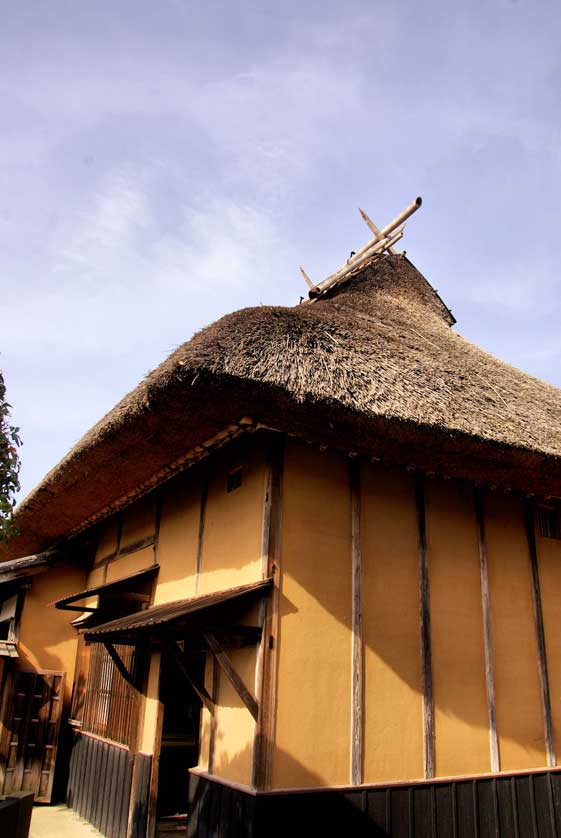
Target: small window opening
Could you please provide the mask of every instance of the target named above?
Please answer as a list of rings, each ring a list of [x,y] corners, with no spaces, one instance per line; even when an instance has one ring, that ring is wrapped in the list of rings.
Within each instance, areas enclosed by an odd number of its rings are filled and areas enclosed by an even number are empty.
[[[537,516],[539,532],[542,537],[557,539],[561,539],[561,517],[560,510],[548,507],[537,507]]]
[[[242,484],[242,468],[240,467],[229,472],[227,476],[227,481],[226,488],[228,493],[232,492],[239,488]]]

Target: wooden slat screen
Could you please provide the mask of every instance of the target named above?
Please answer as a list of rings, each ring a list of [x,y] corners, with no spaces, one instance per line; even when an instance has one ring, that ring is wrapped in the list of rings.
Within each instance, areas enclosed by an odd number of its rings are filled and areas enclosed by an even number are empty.
[[[89,668],[82,709],[82,730],[130,747],[136,731],[138,716],[138,706],[136,693],[121,675],[103,644],[93,643],[90,648]],[[129,672],[134,675],[138,665],[134,647],[117,644],[115,648]]]

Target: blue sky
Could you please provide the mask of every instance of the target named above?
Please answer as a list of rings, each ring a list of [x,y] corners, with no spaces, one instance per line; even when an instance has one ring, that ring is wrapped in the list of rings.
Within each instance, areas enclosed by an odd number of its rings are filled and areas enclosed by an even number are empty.
[[[424,206],[408,224],[403,248],[455,312],[460,333],[516,365],[561,387],[561,284],[556,257],[561,225],[561,8],[557,2],[365,2],[240,2],[148,0],[0,0],[2,23],[0,31],[0,363],[22,435],[22,487],[25,495],[103,413],[192,333],[228,311],[254,304],[294,304],[306,290],[297,270],[301,263],[315,280],[321,280],[369,237],[356,209],[362,205],[381,226],[419,194]]]

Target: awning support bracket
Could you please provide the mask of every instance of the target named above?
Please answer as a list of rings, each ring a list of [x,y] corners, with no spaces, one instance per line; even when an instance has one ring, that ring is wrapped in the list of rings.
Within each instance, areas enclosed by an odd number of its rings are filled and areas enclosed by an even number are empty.
[[[102,641],[105,648],[115,664],[118,670],[127,683],[136,690],[137,686],[134,678],[129,671],[112,643],[108,641]]]
[[[182,673],[188,681],[210,713],[214,715],[215,705],[213,700],[204,686],[198,682],[192,673],[179,644],[176,642],[170,645],[170,649],[173,654],[177,664]]]
[[[256,722],[258,718],[258,703],[256,699],[248,689],[239,675],[234,668],[228,656],[214,634],[208,631],[203,633],[204,639],[217,662],[232,685],[234,689],[249,711]]]

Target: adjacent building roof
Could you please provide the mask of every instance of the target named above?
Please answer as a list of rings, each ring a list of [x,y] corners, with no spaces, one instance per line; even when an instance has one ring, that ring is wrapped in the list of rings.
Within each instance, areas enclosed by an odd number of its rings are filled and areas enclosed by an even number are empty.
[[[5,558],[45,548],[112,504],[124,502],[155,473],[236,420],[248,415],[267,426],[349,450],[476,481],[486,481],[526,491],[561,496],[561,391],[504,363],[453,332],[454,318],[427,281],[405,256],[376,256],[320,299],[294,307],[261,307],[245,309],[223,317],[180,347],[96,424],[18,507],[15,523],[22,533],[0,553]]]

